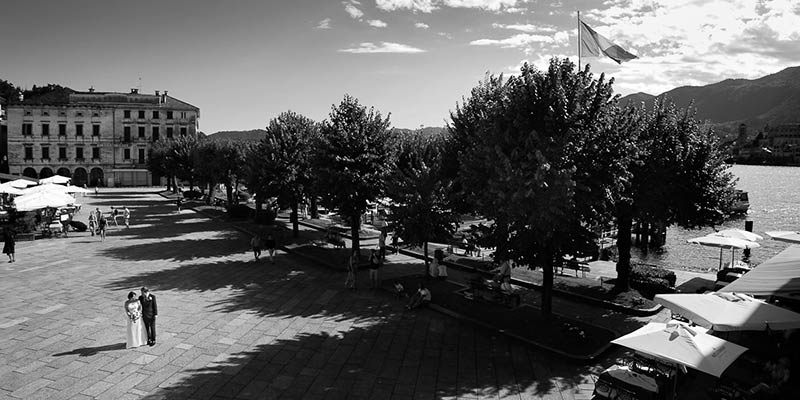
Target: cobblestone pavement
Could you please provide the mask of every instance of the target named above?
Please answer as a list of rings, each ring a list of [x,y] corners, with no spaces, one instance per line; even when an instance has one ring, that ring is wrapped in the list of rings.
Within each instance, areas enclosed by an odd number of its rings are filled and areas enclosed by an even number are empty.
[[[17,243],[17,262],[0,266],[0,398],[39,399],[231,398],[300,399],[360,399],[509,398],[583,399],[591,397],[592,375],[604,361],[588,366],[573,364],[509,338],[429,310],[405,312],[401,302],[383,291],[360,290],[355,292],[343,291],[344,274],[280,252],[273,264],[265,260],[253,262],[246,235],[188,209],[178,213],[174,205],[153,192],[146,193],[110,189],[82,199],[84,209],[76,218],[86,221],[89,209],[128,206],[132,211],[131,229],[112,226],[105,242],[86,233],[71,232],[69,237]],[[125,318],[122,306],[128,292],[147,285],[158,298],[158,345],[125,350]]]

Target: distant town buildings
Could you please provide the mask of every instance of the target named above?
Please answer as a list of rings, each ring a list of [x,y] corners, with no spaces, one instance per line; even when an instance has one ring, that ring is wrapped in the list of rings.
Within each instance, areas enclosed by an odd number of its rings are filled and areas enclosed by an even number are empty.
[[[740,125],[740,131],[734,149],[734,156],[736,161],[742,163],[772,164],[785,165],[800,165],[800,122],[790,124],[767,125],[753,139],[748,141],[744,124]]]
[[[152,175],[147,169],[147,153],[153,142],[180,136],[197,135],[199,108],[168,95],[167,91],[144,94],[133,88],[129,93],[97,92],[91,89],[86,92],[69,91],[60,95],[44,96],[39,99],[24,99],[20,102],[6,101],[2,123],[4,134],[0,139],[7,147],[7,170],[10,174],[42,179],[56,174],[72,177],[74,185],[103,186],[127,186],[160,185],[162,177]]]

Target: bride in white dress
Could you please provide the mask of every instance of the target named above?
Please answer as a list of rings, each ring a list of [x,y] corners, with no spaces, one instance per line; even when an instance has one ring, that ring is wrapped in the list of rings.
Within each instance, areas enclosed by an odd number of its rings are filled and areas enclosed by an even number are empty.
[[[142,321],[141,314],[142,309],[141,304],[136,296],[136,292],[130,292],[127,300],[124,305],[127,317],[127,333],[126,337],[127,341],[126,348],[133,348],[145,345],[147,341],[146,332]]]

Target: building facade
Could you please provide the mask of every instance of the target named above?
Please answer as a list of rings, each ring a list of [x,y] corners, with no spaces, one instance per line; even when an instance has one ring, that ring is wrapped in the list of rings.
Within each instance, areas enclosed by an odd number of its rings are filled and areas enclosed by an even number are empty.
[[[8,167],[11,174],[40,179],[56,174],[71,177],[74,185],[103,186],[141,186],[162,184],[161,177],[152,175],[147,169],[147,152],[154,141],[189,135],[196,136],[198,132],[199,108],[169,96],[167,92],[141,95],[135,88],[129,93],[97,92],[91,89],[87,92],[71,92],[65,99],[43,103],[24,102],[6,105]]]

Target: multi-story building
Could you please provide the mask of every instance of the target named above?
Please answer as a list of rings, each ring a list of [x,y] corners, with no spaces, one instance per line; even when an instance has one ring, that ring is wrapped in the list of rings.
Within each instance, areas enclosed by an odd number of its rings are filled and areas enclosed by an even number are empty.
[[[151,94],[143,94],[134,89],[129,93],[97,92],[91,89],[87,92],[74,92],[41,100],[27,100],[6,105],[8,164],[10,173],[39,179],[57,174],[72,177],[74,185],[105,186],[127,186],[160,185],[162,177],[152,175],[147,169],[147,156],[150,145],[155,141],[188,135],[197,136],[199,112],[197,107],[169,96],[167,92]]]

